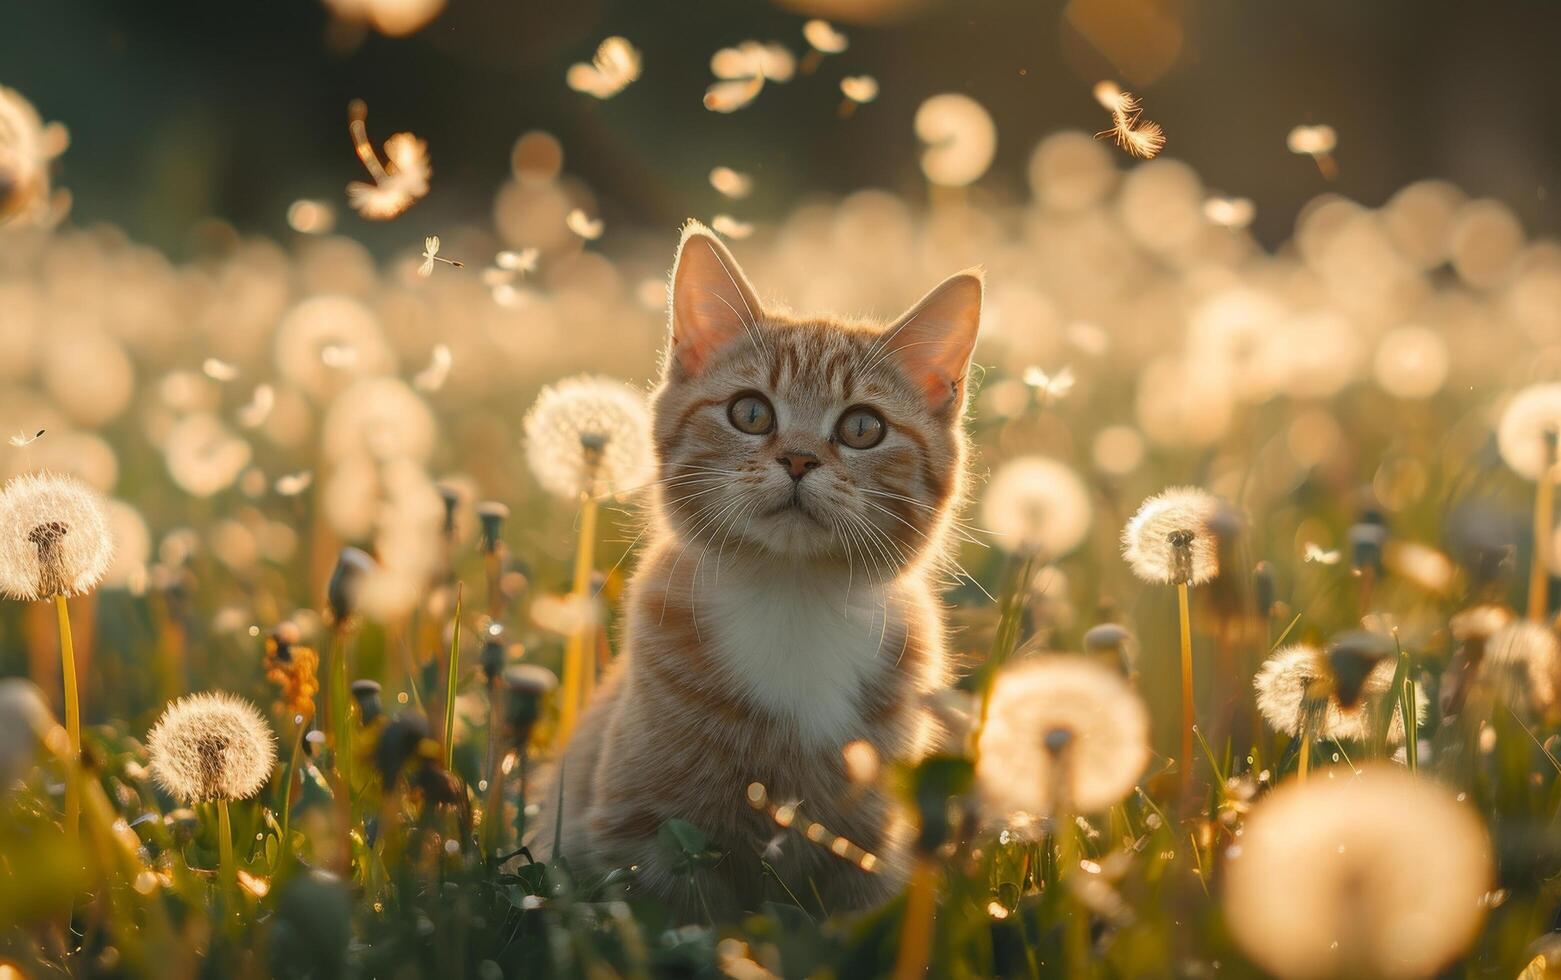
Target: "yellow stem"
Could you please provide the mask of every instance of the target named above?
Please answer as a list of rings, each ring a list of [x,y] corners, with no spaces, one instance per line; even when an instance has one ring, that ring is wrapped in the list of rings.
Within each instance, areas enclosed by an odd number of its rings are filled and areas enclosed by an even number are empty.
[[[907,900],[899,949],[893,973],[894,980],[919,980],[926,975],[931,955],[933,926],[935,907],[937,866],[930,856],[918,855],[907,890]]]
[[[1301,739],[1297,776],[1299,781],[1305,781],[1309,773],[1311,749],[1311,738],[1303,721],[1300,735]]]
[[[54,600],[57,614],[65,705],[66,723],[71,766],[79,766],[82,754],[80,707],[74,648],[67,601],[65,595],[55,595]],[[79,833],[81,805],[79,781],[68,777],[65,788],[65,833],[70,846],[70,852],[74,854]]]
[[[1535,622],[1544,622],[1548,609],[1548,562],[1551,543],[1554,485],[1552,475],[1554,464],[1553,454],[1547,446],[1545,465],[1542,469],[1536,488],[1534,513],[1533,517],[1534,541],[1530,580],[1528,612],[1529,619]]]
[[[1181,758],[1182,774],[1181,784],[1184,797],[1191,787],[1193,760],[1193,741],[1195,718],[1192,651],[1188,586],[1180,582],[1177,586],[1180,627],[1180,641],[1182,684],[1182,704]]]
[[[556,743],[562,745],[566,743],[594,687],[594,642],[594,624],[589,624],[567,637],[560,719]],[[597,507],[595,499],[587,493],[582,496],[572,592],[575,602],[588,601],[594,561],[594,543]]]

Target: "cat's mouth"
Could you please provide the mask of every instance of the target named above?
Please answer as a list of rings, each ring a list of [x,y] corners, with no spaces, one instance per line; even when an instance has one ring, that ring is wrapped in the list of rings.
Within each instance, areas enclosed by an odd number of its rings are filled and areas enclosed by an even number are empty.
[[[828,530],[824,522],[809,510],[803,502],[799,492],[795,488],[791,495],[782,503],[768,512],[766,516],[775,517],[790,514],[794,514],[807,520],[822,529]]]

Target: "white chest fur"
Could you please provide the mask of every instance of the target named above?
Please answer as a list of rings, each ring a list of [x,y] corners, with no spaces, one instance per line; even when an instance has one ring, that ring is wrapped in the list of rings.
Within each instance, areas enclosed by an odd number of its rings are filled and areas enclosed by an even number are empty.
[[[700,623],[729,681],[752,704],[776,716],[794,721],[803,744],[832,751],[862,734],[859,722],[859,693],[864,683],[891,666],[904,634],[884,618],[894,607],[881,588],[866,589],[859,579],[850,589],[849,605],[845,578],[805,569],[771,569],[759,574],[725,574],[701,603]]]

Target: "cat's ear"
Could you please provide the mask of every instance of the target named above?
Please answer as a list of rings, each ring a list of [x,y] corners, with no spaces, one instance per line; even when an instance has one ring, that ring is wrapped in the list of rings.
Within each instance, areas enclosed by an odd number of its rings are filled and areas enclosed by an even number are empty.
[[[757,327],[761,308],[753,289],[730,253],[711,231],[697,221],[690,221],[684,228],[673,272],[670,292],[671,348],[668,368],[675,367],[687,376],[697,375],[713,353]]]
[[[954,275],[933,289],[885,331],[884,350],[902,372],[920,387],[931,409],[939,414],[961,403],[965,382],[978,332],[984,285],[983,273],[977,268]]]

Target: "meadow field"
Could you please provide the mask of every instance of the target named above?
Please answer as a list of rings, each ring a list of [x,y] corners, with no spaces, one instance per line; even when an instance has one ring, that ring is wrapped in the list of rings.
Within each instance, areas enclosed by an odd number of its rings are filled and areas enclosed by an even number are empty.
[[[910,184],[801,194],[744,219],[766,176],[740,159],[691,152],[688,166],[709,175],[703,213],[762,293],[798,310],[893,316],[951,272],[979,265],[986,283],[966,424],[974,450],[951,558],[937,568],[958,681],[936,696],[948,746],[911,764],[878,758],[865,741],[842,746],[840,765],[853,784],[891,787],[916,835],[909,882],[873,909],[830,909],[818,889],[775,875],[777,899],[757,908],[682,916],[636,889],[636,868],[588,869],[531,853],[549,767],[624,640],[623,604],[658,480],[647,397],[661,372],[677,224],[609,220],[557,134],[518,131],[497,185],[462,189],[484,203],[467,220],[429,228],[418,214],[440,192],[440,146],[402,129],[392,103],[342,105],[334,140],[353,183],[292,202],[283,232],[263,233],[208,215],[171,251],[71,207],[71,137],[95,120],[53,117],[1,67],[0,128],[0,436],[0,892],[0,978],[119,977],[1476,977],[1561,977],[1561,539],[1554,518],[1561,412],[1561,247],[1505,201],[1428,176],[1366,201],[1335,190],[1350,135],[1298,119],[1282,156],[1309,197],[1278,244],[1251,232],[1255,202],[1214,189],[1178,154],[1176,121],[1110,79],[1077,85],[1102,129],[1025,134],[1022,173],[1006,183],[989,176],[999,132],[977,93],[927,91],[902,125],[919,140]],[[788,37],[740,40],[714,54],[704,105],[710,113],[758,112],[783,84],[835,121],[875,112],[878,82],[850,62],[855,25],[796,16]],[[634,100],[656,69],[609,24],[549,97],[582,106]],[[727,805],[768,815],[767,855],[817,848],[873,874],[879,858],[757,781]],[[692,823],[669,819],[657,836],[694,898],[730,846]],[[398,38],[420,4],[330,3],[362,32]]]

